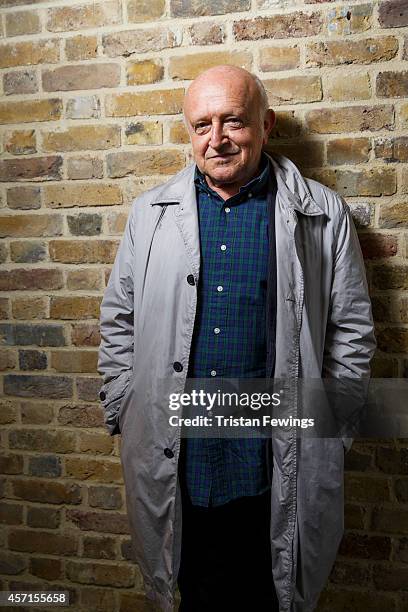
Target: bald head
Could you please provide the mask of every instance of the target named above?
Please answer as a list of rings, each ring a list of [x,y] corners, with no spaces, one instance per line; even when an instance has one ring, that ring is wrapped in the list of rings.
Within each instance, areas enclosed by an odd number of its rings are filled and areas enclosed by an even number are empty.
[[[274,124],[274,113],[268,106],[267,96],[262,84],[255,76],[242,68],[226,65],[221,65],[207,70],[201,74],[191,83],[184,100],[184,115],[191,141],[195,160],[198,167],[205,176],[208,184],[223,197],[233,195],[253,177],[257,174],[263,145],[267,143],[270,132]]]
[[[210,87],[223,84],[227,89],[232,87],[241,89],[243,95],[255,105],[259,113],[260,120],[262,123],[265,114],[269,107],[267,94],[263,84],[257,76],[240,67],[229,65],[220,65],[208,69],[200,74],[188,87],[184,100],[183,110],[185,115],[187,110],[192,103],[193,105],[203,88]]]

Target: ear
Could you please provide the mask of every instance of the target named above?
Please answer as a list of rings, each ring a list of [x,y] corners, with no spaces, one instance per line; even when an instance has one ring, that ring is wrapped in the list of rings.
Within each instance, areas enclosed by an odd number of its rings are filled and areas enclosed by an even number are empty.
[[[269,137],[270,134],[276,122],[276,117],[275,113],[272,109],[268,109],[265,114],[263,128],[264,126],[264,131],[263,144],[266,145],[268,141]]]

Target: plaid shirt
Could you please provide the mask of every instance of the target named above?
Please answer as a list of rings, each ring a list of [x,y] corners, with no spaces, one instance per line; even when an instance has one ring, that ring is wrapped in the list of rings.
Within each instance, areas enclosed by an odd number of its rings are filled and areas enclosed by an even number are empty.
[[[262,155],[263,168],[260,174],[225,201],[207,185],[205,178],[196,167],[195,179],[199,216],[201,255],[201,270],[198,291],[198,302],[188,375],[195,378],[222,377],[251,378],[266,377],[266,298],[268,263],[268,219],[266,193],[269,171],[268,159]],[[193,504],[203,506],[220,505],[239,497],[260,494],[268,488],[266,464],[266,441],[261,439],[184,438],[182,442],[180,470]]]

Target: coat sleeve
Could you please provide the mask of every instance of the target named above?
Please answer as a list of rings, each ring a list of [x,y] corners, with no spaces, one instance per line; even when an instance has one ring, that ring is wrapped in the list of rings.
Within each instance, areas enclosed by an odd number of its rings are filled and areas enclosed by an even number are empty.
[[[349,207],[341,198],[341,213],[334,246],[332,278],[329,313],[326,332],[322,373],[323,377],[339,379],[336,385],[336,416],[347,421],[353,411],[356,416],[364,405],[370,377],[370,362],[376,347],[372,311],[365,271],[364,262],[357,234]],[[347,450],[351,447],[352,439],[343,437],[343,442]],[[350,432],[348,420],[346,429]],[[347,404],[347,414],[344,412]]]
[[[105,422],[111,435],[119,432],[116,416],[130,379],[133,363],[134,313],[133,268],[134,247],[133,234],[134,210],[134,204],[127,219],[124,233],[120,242],[106,289],[100,306],[100,324],[101,342],[99,348],[97,370],[103,377],[103,383],[99,395],[104,411]]]

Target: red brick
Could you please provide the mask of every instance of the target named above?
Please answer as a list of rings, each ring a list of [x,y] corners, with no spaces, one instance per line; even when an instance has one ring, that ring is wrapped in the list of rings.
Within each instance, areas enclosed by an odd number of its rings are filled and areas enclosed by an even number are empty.
[[[82,500],[80,485],[73,483],[54,482],[47,479],[38,479],[32,478],[28,480],[21,479],[12,481],[13,494],[18,498],[30,501],[52,504],[80,504]]]
[[[116,590],[92,587],[88,588],[83,585],[80,590],[81,604],[85,610],[91,610],[94,612],[107,612],[115,609],[116,603]],[[136,612],[136,610],[131,611]]]
[[[128,518],[126,514],[110,512],[90,512],[77,509],[68,509],[66,513],[66,519],[71,522],[82,530],[90,531],[94,531],[106,533],[125,534],[129,534],[129,525]]]
[[[408,96],[408,71],[386,71],[384,72],[380,72],[377,77],[376,88],[377,97],[390,98],[394,97],[401,98]]]
[[[174,174],[184,168],[185,164],[185,157],[183,152],[175,149],[171,150],[159,149],[161,150],[131,151],[123,151],[116,153],[109,153],[107,156],[107,170],[109,178],[120,178],[130,174],[140,176],[154,174]]]
[[[56,296],[51,298],[50,307],[50,317],[56,319],[76,319],[99,318],[99,310],[101,298],[96,296],[86,296],[64,297]]]
[[[100,334],[99,325],[90,323],[81,323],[75,324],[75,322],[72,326],[71,341],[74,346],[91,346],[98,347],[101,341]]]
[[[369,475],[365,475],[359,476],[355,474],[345,473],[345,496],[348,501],[369,502],[376,502],[391,501],[390,490],[390,484],[388,478]]]
[[[408,137],[402,136],[401,137],[391,138],[380,138],[375,140],[375,156],[389,162],[408,162]]]
[[[317,34],[321,31],[322,25],[322,20],[320,14],[316,12],[311,13],[295,12],[284,15],[275,15],[272,17],[261,17],[245,20],[236,21],[233,25],[233,33],[236,40],[256,40],[270,38],[282,38],[312,36]]]
[[[372,588],[365,590],[335,589],[325,590],[322,594],[319,601],[319,612],[385,612],[396,612],[396,606],[394,596],[375,591],[375,596]]]
[[[330,165],[335,165],[350,164],[363,163],[368,161],[371,148],[370,140],[367,138],[341,138],[337,139],[334,139],[327,142],[327,160]]]
[[[110,206],[122,203],[122,193],[119,185],[93,181],[88,183],[75,184],[69,183],[48,185],[44,187],[44,200],[45,206],[52,208],[66,208],[90,206]]]
[[[394,256],[397,254],[398,244],[398,237],[394,235],[375,233],[365,233],[359,235],[360,244],[362,249],[363,255],[365,259],[382,258]]]
[[[379,8],[379,22],[382,27],[386,28],[403,27],[408,25],[408,8],[406,0],[387,0],[380,3]]]
[[[10,71],[4,74],[3,79],[3,85],[4,93],[8,95],[15,94],[21,94],[34,93],[38,92],[38,85],[37,76],[35,70],[23,69],[25,70],[20,70]]]
[[[25,269],[20,268],[12,270],[4,270],[0,272],[0,290],[4,291],[27,290],[42,290],[59,289],[63,287],[63,283],[62,270],[52,269],[42,269],[38,268],[30,269]]]
[[[52,554],[60,556],[71,556],[77,554],[78,546],[77,538],[72,535],[68,535],[54,533],[29,530],[26,529],[10,530],[9,537],[9,549],[14,550],[47,554]]]
[[[181,113],[184,95],[184,89],[171,89],[169,90],[157,90],[145,92],[125,92],[106,96],[106,116],[119,117],[133,117],[138,115],[173,114]]]
[[[404,228],[408,227],[408,202],[396,202],[394,203],[387,203],[381,204],[380,211],[379,222],[379,226],[383,228]]]
[[[121,56],[128,57],[133,54],[147,53],[153,51],[160,51],[164,49],[180,46],[181,42],[180,32],[175,28],[154,27],[154,28],[135,29],[103,34],[102,37],[102,42],[104,54],[110,57],[116,57]]]
[[[67,578],[71,581],[83,584],[95,584],[101,586],[124,587],[131,587],[135,586],[135,579],[134,568],[128,565],[110,564],[106,563],[102,564],[69,560],[65,565]]]
[[[99,28],[105,26],[112,26],[121,23],[121,7],[120,2],[106,0],[103,2],[93,2],[92,4],[75,6],[71,7],[67,6],[52,8],[48,8],[48,18],[46,26],[47,30],[53,32],[60,32],[90,28]]]
[[[358,63],[369,64],[378,61],[386,61],[395,57],[398,51],[398,40],[394,37],[388,36],[356,40],[347,40],[343,39],[328,41],[313,42],[308,44],[306,63],[311,66],[334,65]]]
[[[382,265],[373,266],[373,283],[374,287],[381,290],[390,289],[395,289],[408,290],[408,265],[404,264],[392,265],[386,266]]]
[[[226,34],[225,31],[225,25],[223,24],[211,22],[197,22],[188,27],[188,31],[191,40],[191,44],[196,45],[210,45],[224,43]]]
[[[63,571],[62,562],[60,559],[50,558],[30,558],[30,566],[29,570],[31,574],[40,578],[51,581],[56,580],[63,578]]]
[[[0,457],[0,474],[21,474],[23,471],[23,456],[18,454],[11,454],[5,455],[3,453]]]
[[[289,158],[302,169],[304,168],[319,167],[323,165],[324,155],[324,145],[322,142],[314,141],[304,141],[296,140],[296,142],[287,143],[271,140],[265,149],[267,153],[276,153],[281,154]]]
[[[97,36],[90,36],[79,35],[66,39],[65,44],[65,50],[66,56],[69,61],[86,60],[97,57]]]
[[[391,129],[394,125],[394,112],[392,106],[350,106],[342,108],[325,108],[306,112],[306,124],[308,131],[324,134],[327,133],[334,133],[367,131],[373,131],[385,129]]]
[[[346,533],[341,543],[339,554],[344,556],[369,560],[389,560],[392,548],[391,538],[384,536],[371,536],[367,534],[350,533]]]
[[[23,523],[23,506],[18,504],[0,502],[0,524],[11,525],[18,525]]]
[[[378,348],[383,351],[389,353],[404,353],[408,351],[408,328],[396,327],[388,327],[377,332],[377,338]]]
[[[268,95],[268,99],[271,106],[278,104],[295,103],[306,103],[322,100],[322,90],[320,76],[294,76],[290,77],[264,80],[264,85]]]
[[[347,560],[337,559],[329,577],[330,584],[340,585],[355,586],[361,588],[371,586],[372,580],[372,574],[371,567],[351,560]]]
[[[241,67],[247,69],[251,69],[252,57],[250,53],[242,51],[216,51],[209,53],[198,53],[171,57],[169,61],[169,75],[175,80],[194,79],[203,71],[212,67],[219,65],[227,64]]]
[[[56,241],[50,241],[49,246],[50,257],[54,261],[65,263],[113,263],[118,247],[118,241],[114,240],[60,240]]]
[[[300,59],[300,48],[296,45],[289,47],[285,46],[260,48],[259,66],[262,71],[269,71],[290,70],[299,67]]]
[[[54,417],[53,406],[42,402],[40,403],[23,402],[21,404],[21,417],[22,423],[27,425],[34,424],[50,424]]]
[[[386,474],[395,475],[399,474],[404,475],[408,475],[408,448],[401,448],[401,449],[386,447],[376,447],[376,464],[379,469]]]
[[[353,171],[353,170],[340,169],[319,171],[314,173],[319,181],[339,192],[342,196],[370,196],[393,195],[396,191],[396,176],[393,168],[378,167]]]
[[[25,237],[54,236],[62,235],[63,229],[62,217],[58,214],[54,215],[46,214],[14,214],[0,216],[0,236],[5,237],[9,236],[14,237]]]
[[[84,64],[62,66],[51,70],[44,70],[42,76],[43,90],[48,92],[57,91],[66,91],[92,89],[108,88],[117,87],[120,83],[120,65],[109,63],[104,64],[100,63],[93,63],[92,65]]]
[[[22,429],[9,432],[9,445],[11,449],[16,448],[30,451],[56,453],[70,453],[75,451],[76,445],[76,438],[74,433],[70,431],[54,430],[48,429]]]
[[[6,159],[0,160],[0,182],[25,181],[40,180],[44,181],[49,180],[61,180],[61,174],[62,158],[58,156],[51,156],[47,157],[24,158],[18,159]]]
[[[80,404],[76,405],[64,405],[59,408],[58,417],[58,423],[72,427],[84,428],[101,427],[105,424],[104,423],[102,408],[98,405],[93,405]]]
[[[85,536],[83,542],[83,557],[87,557],[93,559],[116,559],[116,543],[115,539],[109,537],[105,537]]]
[[[96,481],[103,483],[121,483],[123,479],[121,462],[104,459],[95,459],[87,458],[67,457],[65,463],[65,468],[66,476],[78,480]]]
[[[390,566],[390,564],[382,564],[374,566],[374,584],[376,588],[385,591],[391,591],[408,590],[408,567],[400,567],[396,565]]]

